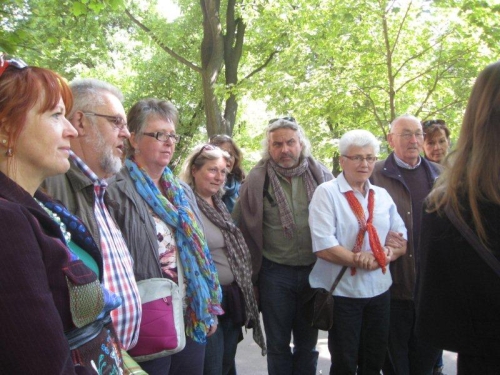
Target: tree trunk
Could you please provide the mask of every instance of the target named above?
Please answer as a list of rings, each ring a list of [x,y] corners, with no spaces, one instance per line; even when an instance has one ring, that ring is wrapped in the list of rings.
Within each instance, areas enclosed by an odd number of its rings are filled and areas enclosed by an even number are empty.
[[[219,15],[220,7],[220,0],[200,0],[200,3],[203,15],[203,26],[204,34],[201,46],[202,78],[204,106],[205,110],[207,124],[207,131],[209,136],[219,133],[223,130],[222,127],[223,122],[219,103],[215,94],[215,86],[223,63],[224,49],[224,43]]]

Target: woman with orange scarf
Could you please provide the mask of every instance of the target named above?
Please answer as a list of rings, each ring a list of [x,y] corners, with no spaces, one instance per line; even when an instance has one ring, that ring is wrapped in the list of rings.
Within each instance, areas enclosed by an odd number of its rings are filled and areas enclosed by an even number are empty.
[[[346,133],[340,140],[339,147],[341,155],[340,162],[343,171],[336,180],[325,182],[317,188],[309,206],[309,221],[314,251],[318,258],[309,278],[312,287],[321,287],[329,290],[344,266],[351,269],[344,274],[334,291],[334,323],[328,334],[328,345],[332,362],[329,374],[379,374],[385,359],[388,341],[390,296],[389,291],[392,281],[388,268],[389,262],[404,254],[406,250],[406,229],[393,201],[385,189],[371,185],[368,180],[373,170],[379,148],[378,140],[367,130],[354,130]],[[390,231],[399,233],[401,239],[399,247],[383,246]]]

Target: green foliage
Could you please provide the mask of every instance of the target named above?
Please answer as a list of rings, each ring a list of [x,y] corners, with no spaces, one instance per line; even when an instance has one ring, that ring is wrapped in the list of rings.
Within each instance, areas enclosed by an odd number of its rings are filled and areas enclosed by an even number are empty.
[[[234,12],[246,25],[243,55],[239,65],[237,84],[226,85],[223,65],[215,86],[216,104],[222,107],[230,94],[235,95],[240,105],[232,135],[245,152],[245,167],[247,171],[260,157],[260,143],[269,118],[281,115],[293,115],[305,129],[313,145],[313,154],[330,167],[337,152],[337,140],[347,129],[362,128],[372,131],[381,141],[385,140],[389,122],[397,115],[410,112],[423,119],[444,118],[451,126],[453,140],[457,137],[465,104],[474,78],[485,65],[497,59],[499,48],[499,5],[489,1],[417,0],[409,2],[370,0],[236,0]],[[179,17],[169,21],[161,11],[166,9],[166,1],[124,0],[4,0],[0,14],[0,50],[15,54],[31,64],[45,66],[60,72],[68,79],[91,76],[110,81],[120,87],[126,95],[125,107],[146,96],[169,99],[180,109],[181,121],[178,131],[183,136],[174,165],[195,144],[206,140],[206,121],[203,103],[202,79],[195,67],[201,67],[200,47],[203,37],[201,3],[188,0],[174,0],[181,10]],[[229,0],[222,0],[219,15],[223,29]],[[142,30],[125,12],[125,8],[150,31]]]

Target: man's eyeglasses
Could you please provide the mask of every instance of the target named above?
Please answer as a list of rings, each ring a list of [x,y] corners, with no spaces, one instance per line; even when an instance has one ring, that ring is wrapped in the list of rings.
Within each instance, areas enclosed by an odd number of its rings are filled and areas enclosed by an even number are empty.
[[[26,63],[20,59],[12,59],[4,60],[5,55],[4,54],[0,54],[0,77],[1,77],[6,69],[10,66],[12,66],[16,68],[21,70],[29,66]]]
[[[409,140],[414,136],[418,139],[423,139],[423,138],[425,134],[424,132],[419,132],[413,133],[409,132],[406,132],[402,133],[392,133],[399,136],[405,139],[405,140]]]
[[[193,159],[192,158],[193,163],[201,156],[203,152],[207,150],[207,151],[211,151],[216,149],[216,146],[209,144],[204,144],[206,145],[202,146],[200,150]]]
[[[361,155],[357,155],[353,156],[341,155],[344,157],[358,164],[362,164],[365,159],[367,163],[371,165],[372,164],[377,160],[377,157],[376,156],[372,156],[362,157]]]
[[[144,132],[140,134],[142,134],[147,136],[152,137],[162,142],[166,142],[170,140],[173,143],[178,143],[180,140],[180,135],[175,134],[171,133],[159,132]]]
[[[446,122],[444,120],[436,119],[432,119],[434,120],[429,120],[422,122],[422,126],[425,128],[427,128],[433,125],[437,125],[446,126]]]
[[[271,120],[270,120],[268,124],[270,125],[275,122],[279,120],[284,120],[289,121],[295,123],[296,123],[296,119],[293,117],[284,117],[280,118],[275,118]]]
[[[84,112],[84,115],[89,116],[95,116],[104,118],[108,120],[116,129],[123,130],[127,125],[126,120],[119,116],[116,116],[106,115],[90,112]]]

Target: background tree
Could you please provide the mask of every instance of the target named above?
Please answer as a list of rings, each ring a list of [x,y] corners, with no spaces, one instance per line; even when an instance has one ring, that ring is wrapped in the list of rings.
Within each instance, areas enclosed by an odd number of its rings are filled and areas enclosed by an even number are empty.
[[[498,57],[498,6],[485,1],[365,0],[326,1],[322,0],[222,0],[178,1],[180,15],[176,18],[166,18],[159,1],[45,0],[7,0],[0,11],[1,35],[0,48],[18,54],[29,62],[56,69],[69,79],[79,76],[92,76],[108,80],[118,85],[126,94],[126,108],[140,98],[153,96],[171,100],[181,111],[181,125],[178,130],[183,136],[177,158],[193,143],[206,139],[207,135],[218,133],[232,134],[245,151],[248,167],[259,158],[259,142],[269,118],[279,115],[292,115],[303,125],[314,145],[315,156],[329,164],[338,151],[336,141],[347,129],[368,128],[384,141],[390,120],[401,113],[412,113],[424,119],[440,117],[447,120],[456,136],[472,82],[482,68]]]

